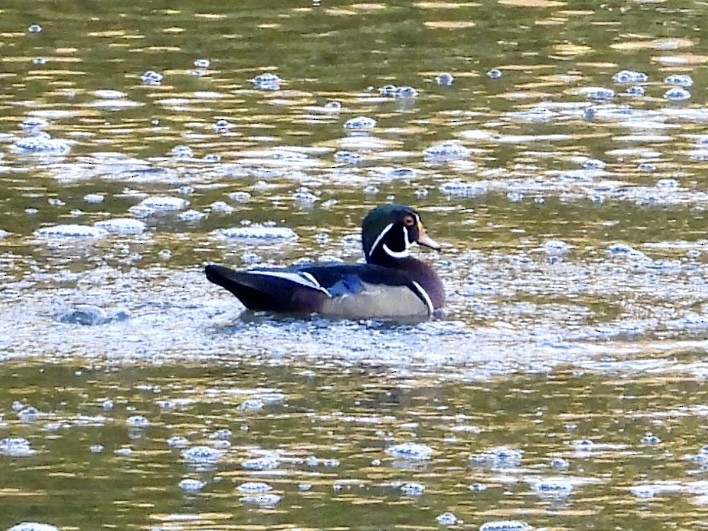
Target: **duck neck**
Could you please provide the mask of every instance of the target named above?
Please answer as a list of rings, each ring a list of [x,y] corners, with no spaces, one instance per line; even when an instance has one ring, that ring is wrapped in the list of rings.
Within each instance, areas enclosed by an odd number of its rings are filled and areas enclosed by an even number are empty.
[[[435,309],[442,307],[445,301],[445,297],[444,288],[440,279],[432,267],[422,261],[411,256],[399,257],[393,257],[383,252],[378,252],[367,258],[367,263],[398,270],[404,273],[412,280],[418,283],[428,294]]]
[[[420,262],[420,261],[406,254],[405,256],[392,256],[381,248],[377,248],[370,255],[366,253],[366,259],[367,263],[384,267],[401,270],[407,270],[411,266],[413,262]]]

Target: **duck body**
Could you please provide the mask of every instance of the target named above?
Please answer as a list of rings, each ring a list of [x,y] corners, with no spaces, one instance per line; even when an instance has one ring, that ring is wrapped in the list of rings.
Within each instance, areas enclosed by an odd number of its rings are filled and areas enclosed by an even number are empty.
[[[224,266],[212,264],[206,266],[205,271],[208,280],[226,289],[234,295],[250,310],[302,314],[318,313],[327,316],[360,319],[426,319],[445,304],[445,295],[442,283],[433,269],[423,262],[409,255],[408,250],[413,242],[439,250],[439,245],[426,235],[418,214],[412,209],[403,205],[383,205],[371,211],[364,221],[362,228],[362,242],[367,263],[344,263],[316,264],[282,268],[260,268],[238,271]]]

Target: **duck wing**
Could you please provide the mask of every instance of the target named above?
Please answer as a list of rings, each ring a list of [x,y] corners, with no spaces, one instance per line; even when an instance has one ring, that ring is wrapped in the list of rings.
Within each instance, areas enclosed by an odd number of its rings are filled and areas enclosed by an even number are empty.
[[[327,315],[351,318],[382,318],[427,317],[432,314],[433,308],[429,297],[419,284],[400,271],[370,264],[347,264],[335,263],[303,266],[291,268],[256,269],[237,271],[220,265],[209,265],[204,269],[208,280],[226,289],[238,298],[248,309],[262,311],[309,313],[316,312]]]
[[[208,280],[226,289],[239,299],[248,309],[260,311],[295,312],[312,312],[317,311],[324,300],[330,298],[329,293],[312,277],[306,273],[288,269],[259,269],[239,271],[220,265],[210,264],[205,267],[205,273]]]

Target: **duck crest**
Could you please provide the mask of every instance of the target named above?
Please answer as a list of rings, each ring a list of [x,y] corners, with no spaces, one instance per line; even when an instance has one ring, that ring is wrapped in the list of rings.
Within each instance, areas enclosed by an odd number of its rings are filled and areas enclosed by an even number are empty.
[[[399,204],[386,204],[378,207],[369,212],[362,222],[362,243],[365,256],[368,263],[376,263],[381,251],[394,258],[403,258],[409,255],[408,251],[415,239],[411,229],[420,224],[420,217],[412,208]]]

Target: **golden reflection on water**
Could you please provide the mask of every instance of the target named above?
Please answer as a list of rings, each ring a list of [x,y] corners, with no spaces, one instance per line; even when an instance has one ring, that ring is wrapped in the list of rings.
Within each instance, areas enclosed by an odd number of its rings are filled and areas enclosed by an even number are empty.
[[[432,29],[455,30],[459,30],[467,28],[473,28],[476,24],[472,21],[445,21],[440,20],[436,21],[429,21],[425,22],[425,26]]]
[[[624,525],[641,512],[659,527],[679,518],[691,518],[694,508],[689,498],[678,506],[664,496],[651,499],[653,510],[629,492],[629,488],[669,480],[701,492],[690,473],[697,467],[683,456],[699,451],[704,389],[689,375],[668,377],[613,372],[603,375],[563,369],[540,375],[499,375],[471,382],[445,381],[435,374],[415,375],[382,367],[336,369],[323,363],[268,366],[252,361],[223,360],[212,364],[169,363],[159,367],[91,365],[82,361],[4,365],[4,401],[37,406],[43,414],[37,422],[20,422],[6,414],[6,422],[14,436],[26,436],[43,451],[35,458],[0,459],[9,494],[30,493],[25,486],[41,480],[48,495],[60,486],[72,505],[76,496],[86,499],[106,519],[131,528],[149,520],[187,523],[181,515],[194,515],[193,526],[230,526],[252,519],[254,525],[282,526],[293,522],[312,528],[333,527],[364,518],[368,526],[424,524],[448,509],[472,526],[494,519],[522,519],[537,523],[563,518],[580,526],[595,526],[598,499],[609,508],[604,517],[615,525]],[[169,436],[186,435],[191,445],[215,443],[210,435],[226,427],[232,432],[222,458],[211,466],[191,466],[165,443]],[[282,500],[272,507],[240,501],[245,494],[235,488],[248,481],[266,482]],[[470,457],[500,446],[524,451],[519,465],[474,464]],[[432,458],[418,462],[392,458],[384,450],[407,440],[432,447]],[[56,511],[44,514],[67,527],[88,525],[94,512],[66,511],[51,503]],[[572,482],[572,493],[560,499],[532,492],[531,485],[544,480]],[[248,471],[239,466],[242,460],[265,454],[278,454],[280,465],[271,471]],[[196,494],[181,493],[175,485],[184,477],[204,480],[208,484]],[[125,419],[139,413],[151,421],[147,428],[129,431]],[[417,482],[426,488],[421,497],[400,494],[400,485]],[[258,397],[278,397],[258,409],[241,409],[239,405]],[[5,517],[22,518],[21,497]],[[661,443],[641,444],[648,432],[658,436]],[[552,468],[552,459],[565,460],[569,468]],[[115,449],[134,448],[129,456],[112,455]],[[87,447],[100,441],[103,449],[91,454]],[[91,424],[80,420],[78,414],[93,415]],[[40,373],[44,385],[33,385]],[[54,422],[64,426],[46,430]],[[100,406],[109,399],[111,409]]]
[[[501,5],[516,7],[544,8],[562,7],[566,6],[566,3],[553,0],[500,0],[497,2]]]

